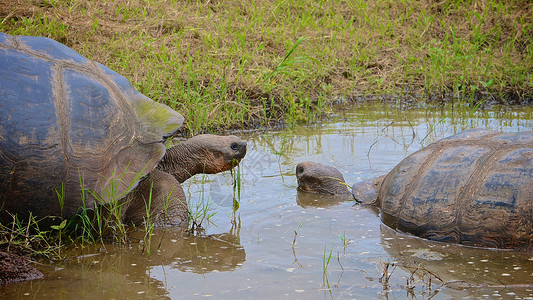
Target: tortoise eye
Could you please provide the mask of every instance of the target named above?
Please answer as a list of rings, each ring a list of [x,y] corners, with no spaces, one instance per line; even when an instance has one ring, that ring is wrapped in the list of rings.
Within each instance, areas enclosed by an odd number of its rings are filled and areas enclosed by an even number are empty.
[[[238,149],[239,148],[237,143],[232,143],[230,147],[232,148],[230,149],[237,151]]]

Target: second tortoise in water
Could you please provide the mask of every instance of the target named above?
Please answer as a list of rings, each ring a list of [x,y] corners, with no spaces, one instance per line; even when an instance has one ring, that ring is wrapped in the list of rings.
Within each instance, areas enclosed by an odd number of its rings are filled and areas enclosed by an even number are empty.
[[[486,130],[474,129],[438,141],[408,156],[386,175],[373,180],[357,184],[352,187],[352,194],[357,201],[378,206],[380,210],[381,220],[389,227],[431,240],[481,247],[512,249],[533,252],[533,132],[510,133],[506,134]],[[312,162],[299,163],[296,170],[300,190],[350,196],[349,190],[339,183],[345,179],[335,175],[331,167]]]

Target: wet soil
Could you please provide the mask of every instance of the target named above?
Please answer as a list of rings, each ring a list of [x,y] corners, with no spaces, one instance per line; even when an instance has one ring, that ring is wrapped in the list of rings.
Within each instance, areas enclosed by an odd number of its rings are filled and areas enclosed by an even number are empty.
[[[28,257],[24,256],[18,255],[12,252],[6,252],[0,251],[0,284],[7,284],[19,282],[23,281],[43,278],[44,275],[37,269],[31,265],[31,261]]]

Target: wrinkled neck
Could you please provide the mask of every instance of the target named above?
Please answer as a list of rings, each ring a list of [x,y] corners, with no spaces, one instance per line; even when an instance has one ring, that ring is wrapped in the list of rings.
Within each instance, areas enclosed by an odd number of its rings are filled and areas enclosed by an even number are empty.
[[[186,141],[168,149],[156,168],[172,175],[181,183],[182,183],[191,177],[202,172],[201,156],[198,149],[196,149],[190,145],[186,145]]]

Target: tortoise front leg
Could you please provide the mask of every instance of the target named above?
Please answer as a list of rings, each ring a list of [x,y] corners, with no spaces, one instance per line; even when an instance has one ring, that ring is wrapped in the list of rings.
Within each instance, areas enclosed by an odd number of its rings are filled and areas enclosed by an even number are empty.
[[[155,169],[146,178],[139,183],[138,187],[127,196],[126,203],[126,209],[122,219],[126,223],[132,223],[136,225],[141,225],[150,217],[151,222],[159,226],[187,226],[189,215],[186,198],[183,190],[180,184],[175,177],[165,172]]]

